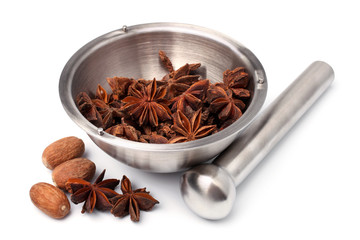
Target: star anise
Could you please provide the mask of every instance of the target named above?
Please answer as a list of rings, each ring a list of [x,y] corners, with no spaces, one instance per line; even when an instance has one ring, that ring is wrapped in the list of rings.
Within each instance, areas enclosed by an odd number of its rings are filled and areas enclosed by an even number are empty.
[[[218,118],[223,121],[229,119],[236,120],[240,117],[242,116],[242,111],[245,107],[245,105],[240,99],[236,99],[232,97],[232,91],[228,90],[226,91],[222,88],[218,86],[211,86],[208,91],[207,95],[210,103],[209,110],[214,113],[218,114]]]
[[[142,126],[143,129],[142,134],[139,139],[140,142],[148,143],[152,143],[163,144],[168,142],[168,139],[160,134],[159,135],[157,129],[156,131],[152,131],[153,129],[149,126]],[[163,124],[162,122],[161,125]]]
[[[165,144],[168,143],[168,139],[165,137],[156,133],[152,133],[150,136],[149,143],[161,144]]]
[[[138,141],[138,131],[132,126],[124,122],[124,118],[122,118],[121,122],[123,123],[112,126],[105,130],[105,132],[121,138],[129,140]]]
[[[232,70],[228,69],[223,72],[223,81],[213,84],[207,79],[199,78],[206,74],[206,68],[200,69],[201,63],[186,64],[177,69],[165,52],[160,50],[158,58],[168,73],[160,80],[149,80],[141,78],[114,77],[106,79],[112,91],[111,93],[99,85],[95,92],[95,96],[92,100],[86,93],[80,93],[75,101],[82,115],[96,126],[104,128],[107,133],[126,139],[146,143],[168,143],[190,141],[192,135],[197,131],[197,135],[202,135],[202,126],[217,126],[207,134],[213,134],[227,127],[241,117],[250,101],[251,94],[249,87],[251,78],[247,71],[244,67],[237,67]],[[197,130],[191,129],[196,127],[191,125],[191,121],[197,122],[193,119],[196,114],[201,115]],[[183,116],[187,119],[188,125],[186,125]],[[178,121],[178,127],[173,125]],[[174,51],[172,54],[178,55]],[[200,109],[201,113],[197,113]],[[188,130],[193,133],[186,132]]]
[[[128,95],[128,90],[131,85],[136,84],[136,80],[135,80],[131,78],[122,77],[118,77],[114,76],[116,77],[106,79],[113,93],[113,96],[114,100],[118,100],[127,95]]]
[[[175,136],[176,136],[176,132],[172,129],[172,123],[166,122],[168,123],[161,123],[157,128],[157,132],[158,134],[170,139],[171,138]]]
[[[96,107],[87,93],[83,92],[81,92],[77,95],[76,100],[76,104],[79,110],[84,117],[93,124],[98,127],[101,127],[102,125],[102,119],[101,114],[97,111]]]
[[[186,64],[182,67],[175,71],[171,61],[168,57],[164,51],[160,50],[159,52],[159,56],[161,61],[165,67],[166,67],[169,72],[169,74],[165,75],[162,80],[168,80],[168,79],[173,77],[178,78],[182,76],[189,75],[191,71],[194,71],[198,69],[201,65],[200,63]]]
[[[170,73],[174,71],[174,69],[171,61],[168,57],[164,51],[160,50],[159,51],[159,55],[160,59],[163,64],[167,69]]]
[[[123,194],[120,194],[110,199],[113,204],[113,208],[111,210],[112,214],[117,217],[123,217],[129,214],[132,221],[138,222],[140,218],[140,210],[144,210],[147,211],[153,209],[154,205],[160,203],[148,193],[151,193],[147,191],[146,192],[146,188],[135,189],[133,192],[130,180],[124,175],[121,181],[121,189]]]
[[[170,78],[169,81],[168,79],[164,85],[168,90],[167,91],[167,98],[170,99],[174,98],[175,96],[180,94],[187,90],[194,82],[198,81],[198,80],[200,76],[198,75],[185,75],[187,76],[183,76],[176,79],[174,78]]]
[[[190,75],[190,72],[196,70],[201,64],[186,64],[175,71],[171,62],[164,52],[160,50],[159,53],[160,58],[163,64],[168,70],[169,74],[165,75],[162,80],[164,86],[163,87],[167,88],[167,99],[171,99],[175,96],[180,94],[188,89],[194,82],[198,81],[200,75]]]
[[[205,79],[206,80],[201,80],[193,84],[190,88],[180,95],[174,98],[173,98],[172,102],[173,104],[171,109],[173,112],[180,111],[184,113],[188,117],[201,107],[202,101],[204,100],[207,90],[209,86],[209,80]]]
[[[173,128],[179,135],[169,140],[169,143],[177,143],[190,141],[205,137],[206,136],[210,134],[216,127],[216,125],[202,126],[201,125],[201,109],[197,110],[190,120],[181,112],[177,111],[174,118],[174,123]]]
[[[100,85],[99,84],[96,93],[96,99],[92,100],[98,111],[101,114],[102,118],[103,128],[106,129],[113,125],[115,118],[120,118],[125,116],[121,110],[121,103],[117,101],[113,100],[111,96],[107,94],[106,90]]]
[[[71,193],[71,201],[76,204],[80,203],[85,201],[81,212],[83,213],[87,212],[92,213],[95,208],[99,210],[108,210],[112,208],[112,204],[110,203],[109,198],[115,197],[118,193],[114,192],[114,188],[121,182],[117,179],[111,179],[103,180],[105,173],[105,169],[97,178],[93,184],[89,182],[82,179],[75,178],[71,178],[67,181],[66,186],[67,191]]]
[[[140,142],[152,143],[159,144],[164,144],[168,143],[168,139],[165,137],[156,133],[157,132],[151,132],[153,133],[142,135],[140,137]]]
[[[158,126],[159,120],[163,121],[171,119],[171,112],[167,105],[167,102],[164,97],[166,93],[166,88],[161,88],[157,89],[157,84],[155,78],[150,84],[146,86],[142,86],[141,91],[133,87],[129,90],[132,96],[128,96],[121,101],[125,104],[124,109],[129,111],[129,113],[133,118],[137,120],[140,126],[147,124],[149,124],[152,126]]]
[[[246,98],[250,97],[250,92],[246,88],[248,85],[249,79],[248,75],[245,71],[245,67],[238,67],[231,71],[228,68],[227,70],[223,72],[223,83],[217,83],[214,85],[222,87],[225,90],[231,90],[234,95],[241,98]]]
[[[99,84],[98,84],[95,95],[95,98],[98,99],[102,100],[103,102],[107,104],[111,101],[113,101],[109,98],[111,98],[110,94],[109,96],[106,90]]]

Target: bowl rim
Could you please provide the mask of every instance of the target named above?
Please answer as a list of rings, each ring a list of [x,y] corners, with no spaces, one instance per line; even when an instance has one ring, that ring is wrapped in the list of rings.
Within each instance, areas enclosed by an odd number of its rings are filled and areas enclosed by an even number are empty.
[[[263,66],[254,54],[244,46],[231,38],[219,32],[203,27],[191,24],[167,22],[158,22],[156,23],[147,23],[130,26],[124,26],[123,28],[115,30],[100,36],[90,41],[73,54],[64,67],[59,80],[59,94],[62,105],[70,118],[90,136],[110,144],[124,146],[131,149],[150,151],[160,151],[167,152],[183,150],[191,150],[202,147],[226,138],[232,138],[247,127],[261,109],[265,101],[267,90],[267,78]],[[247,109],[239,119],[224,129],[215,134],[196,140],[182,143],[168,144],[157,144],[137,142],[120,138],[107,133],[102,128],[98,128],[88,121],[79,111],[72,96],[71,86],[76,69],[87,56],[113,39],[121,37],[127,34],[138,34],[156,31],[180,31],[187,34],[195,34],[204,37],[210,38],[228,46],[234,51],[241,52],[247,59],[254,68],[254,73],[255,83],[252,102]]]

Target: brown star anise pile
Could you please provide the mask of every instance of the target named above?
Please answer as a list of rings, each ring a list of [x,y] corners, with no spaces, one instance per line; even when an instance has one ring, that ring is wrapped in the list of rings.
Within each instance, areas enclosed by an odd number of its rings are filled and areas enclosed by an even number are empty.
[[[101,127],[108,133],[124,139],[148,143],[177,143],[191,141],[214,134],[230,125],[242,116],[247,107],[247,100],[252,96],[248,89],[249,77],[244,67],[238,67],[232,70],[227,69],[223,73],[223,82],[212,84],[209,79],[202,79],[195,73],[202,64],[198,63],[186,64],[175,71],[171,61],[163,51],[159,51],[160,60],[168,72],[161,80],[149,80],[120,77],[106,78],[112,93],[109,93],[99,84],[92,99],[86,92],[80,92],[76,98],[76,103],[83,116],[97,127]]]
[[[113,190],[120,182],[118,179],[111,179],[103,180],[106,171],[104,170],[97,178],[93,184],[80,178],[71,178],[67,181],[66,186],[67,191],[71,194],[71,201],[76,204],[84,202],[84,204],[81,212],[83,213],[87,212],[92,213],[95,208],[103,211],[110,210],[113,215],[117,217],[123,217],[130,214],[130,217],[132,221],[138,222],[140,218],[140,210],[148,211],[152,209],[154,205],[159,203],[156,199],[151,196],[150,192],[146,191],[146,188],[141,188],[133,191],[130,180],[124,175],[121,184],[122,195]]]

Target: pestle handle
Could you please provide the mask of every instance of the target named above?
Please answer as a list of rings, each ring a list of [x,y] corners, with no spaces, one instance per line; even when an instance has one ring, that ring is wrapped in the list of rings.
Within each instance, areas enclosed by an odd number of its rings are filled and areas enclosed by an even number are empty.
[[[331,84],[334,78],[334,71],[327,63],[318,61],[313,63],[285,90],[278,96],[274,102],[261,113],[239,136],[213,163],[227,171],[232,178],[236,186],[240,184],[253,170],[280,140],[294,125],[301,117],[313,104]]]
[[[236,198],[236,186],[240,184],[255,168],[270,151],[301,117],[329,86],[334,78],[334,72],[330,66],[323,62],[314,62],[268,107],[250,124],[228,148],[224,150],[212,164],[205,164],[199,165],[189,170],[182,175],[180,187],[182,197],[189,208],[195,213],[203,218],[215,220],[226,217],[230,212]]]

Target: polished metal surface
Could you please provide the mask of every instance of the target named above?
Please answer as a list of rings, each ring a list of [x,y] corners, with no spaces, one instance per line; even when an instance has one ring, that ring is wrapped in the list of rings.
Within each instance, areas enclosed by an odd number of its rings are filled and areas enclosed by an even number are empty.
[[[59,91],[61,101],[70,118],[85,131],[89,136],[100,148],[113,157],[130,166],[151,172],[173,172],[182,170],[215,157],[233,142],[241,131],[248,125],[260,110],[264,102],[267,89],[267,82],[265,72],[261,64],[252,52],[245,47],[228,37],[214,31],[193,25],[170,23],[152,23],[133,26],[125,26],[120,29],[101,36],[88,43],[72,56],[64,68],[60,78]],[[80,91],[94,93],[98,83],[102,85],[106,90],[111,91],[106,82],[106,77],[121,76],[150,79],[154,77],[160,78],[167,73],[159,61],[158,50],[166,51],[176,69],[186,63],[193,63],[200,62],[203,66],[197,71],[202,77],[215,81],[222,81],[222,74],[224,70],[242,66],[246,67],[251,77],[249,86],[252,93],[249,106],[241,118],[223,131],[196,141],[173,144],[151,144],[129,141],[107,134],[103,130],[99,130],[82,116],[75,105],[74,99]]]
[[[213,164],[202,164],[204,165],[199,165],[189,170],[182,176],[181,183],[181,193],[184,200],[188,207],[194,212],[200,216],[207,219],[214,220],[220,219],[226,217],[231,211],[236,195],[236,187],[232,178],[224,169]]]
[[[201,217],[209,219],[220,219],[228,215],[235,199],[235,186],[239,185],[256,167],[279,141],[292,127],[329,86],[334,78],[334,73],[332,68],[327,64],[323,62],[314,62],[267,108],[256,118],[224,152],[222,152],[212,164],[208,164],[200,165],[184,173],[181,179],[181,193],[185,202],[189,207],[193,211]],[[216,208],[216,212],[212,211]]]

